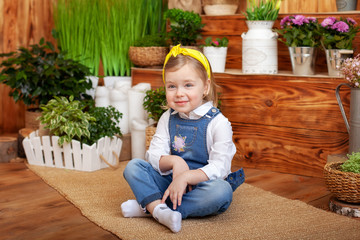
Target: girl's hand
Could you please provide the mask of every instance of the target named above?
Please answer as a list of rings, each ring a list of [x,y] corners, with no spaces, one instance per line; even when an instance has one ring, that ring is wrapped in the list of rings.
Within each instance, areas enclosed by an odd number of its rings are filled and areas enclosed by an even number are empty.
[[[170,197],[170,199],[173,204],[173,209],[176,210],[177,206],[180,206],[182,201],[182,197],[186,191],[186,188],[188,184],[187,181],[187,176],[186,171],[175,178],[173,178],[173,180],[165,192],[162,199],[162,203],[166,203],[165,202],[168,197]]]

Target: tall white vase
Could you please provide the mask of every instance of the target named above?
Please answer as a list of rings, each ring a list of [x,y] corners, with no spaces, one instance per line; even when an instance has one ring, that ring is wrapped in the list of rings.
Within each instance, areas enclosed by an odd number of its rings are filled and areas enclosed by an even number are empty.
[[[278,34],[272,31],[274,21],[246,21],[249,31],[242,34],[242,73],[267,74],[274,74],[278,73],[278,47],[277,42]]]

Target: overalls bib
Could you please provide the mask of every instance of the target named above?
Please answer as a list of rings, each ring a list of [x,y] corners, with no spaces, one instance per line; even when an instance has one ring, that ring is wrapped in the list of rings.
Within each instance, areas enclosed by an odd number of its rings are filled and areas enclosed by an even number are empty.
[[[170,114],[169,125],[171,155],[175,155],[179,156],[185,160],[191,170],[200,168],[208,164],[209,154],[207,148],[206,136],[208,124],[220,111],[213,106],[205,115],[198,119],[184,119],[179,116],[179,114]],[[242,168],[236,172],[230,174],[225,180],[229,182],[233,190],[233,191],[244,182],[244,173]]]

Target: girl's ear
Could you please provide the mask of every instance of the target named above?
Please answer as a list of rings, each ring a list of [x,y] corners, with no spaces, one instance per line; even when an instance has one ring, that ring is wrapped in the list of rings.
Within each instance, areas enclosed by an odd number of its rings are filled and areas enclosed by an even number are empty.
[[[210,90],[210,81],[211,83],[210,79],[207,79],[205,83],[204,90],[204,96],[207,96],[209,94]]]

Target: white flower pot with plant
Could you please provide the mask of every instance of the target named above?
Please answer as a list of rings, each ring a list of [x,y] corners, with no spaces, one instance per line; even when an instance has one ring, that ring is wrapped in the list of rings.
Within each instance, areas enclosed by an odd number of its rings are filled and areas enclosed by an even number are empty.
[[[28,137],[23,140],[23,145],[29,164],[86,171],[93,171],[110,166],[114,167],[117,165],[122,145],[121,135],[121,131],[116,125],[122,115],[112,107],[104,108],[100,108],[89,105],[85,105],[76,100],[71,97],[68,99],[64,97],[56,97],[41,107],[43,111],[40,120],[50,132],[51,136],[38,136],[37,132],[34,132]]]
[[[343,19],[341,16],[340,21],[334,17],[328,17],[321,21],[320,32],[322,36],[320,41],[323,48],[325,50],[327,62],[329,76],[342,76],[340,69],[343,61],[347,58],[351,58],[353,55],[353,41],[356,35],[360,31],[360,27],[358,27],[356,22],[354,19],[350,18]]]
[[[253,1],[248,0],[248,7],[245,14],[247,20],[246,23],[250,31],[242,34],[242,69],[243,73],[272,74],[278,73],[278,61],[277,38],[277,33],[273,32],[272,29],[274,22],[277,18],[280,7],[281,0],[267,0]]]
[[[320,36],[318,29],[318,20],[314,17],[306,17],[302,15],[294,15],[290,16],[287,16],[282,19],[280,23],[281,28],[276,31],[283,37],[278,40],[284,43],[288,46],[292,67],[293,74],[298,75],[306,76],[307,75],[315,75],[315,65],[317,50],[317,48],[320,44]]]
[[[213,41],[211,37],[209,37],[205,39],[205,44],[203,47],[203,52],[209,61],[210,64],[213,72],[216,72],[221,73],[225,71],[226,60],[227,54],[227,49],[229,40],[225,37],[221,38],[217,38]]]

